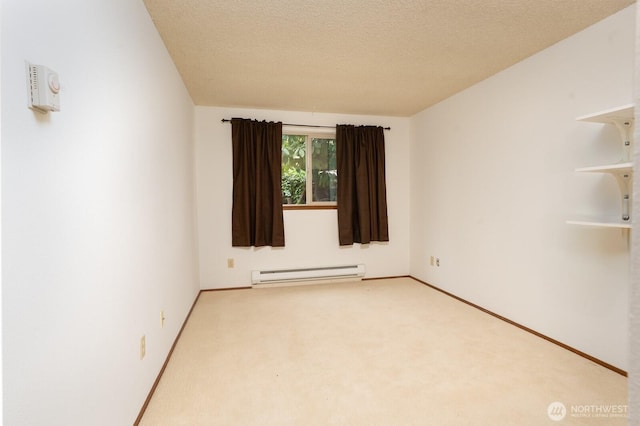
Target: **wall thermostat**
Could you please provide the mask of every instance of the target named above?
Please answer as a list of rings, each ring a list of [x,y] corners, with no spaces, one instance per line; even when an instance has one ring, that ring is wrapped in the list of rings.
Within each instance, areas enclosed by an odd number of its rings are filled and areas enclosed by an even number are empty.
[[[46,113],[49,111],[60,111],[60,98],[59,100],[60,84],[57,73],[44,66],[27,63],[27,67],[29,92],[29,108],[42,113]]]

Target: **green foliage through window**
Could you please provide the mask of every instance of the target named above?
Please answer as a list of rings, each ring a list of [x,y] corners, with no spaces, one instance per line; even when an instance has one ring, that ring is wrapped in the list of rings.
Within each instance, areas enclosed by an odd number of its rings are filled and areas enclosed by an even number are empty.
[[[336,152],[335,139],[323,138],[312,138],[312,179],[313,201],[336,201],[337,178],[336,161]]]
[[[283,204],[306,204],[305,192],[306,182],[306,135],[288,135],[284,134],[282,142],[282,188]]]
[[[305,135],[292,135],[284,134],[282,142],[282,188],[283,204],[305,204],[321,202],[335,202],[337,186],[336,155],[335,137],[320,137]]]

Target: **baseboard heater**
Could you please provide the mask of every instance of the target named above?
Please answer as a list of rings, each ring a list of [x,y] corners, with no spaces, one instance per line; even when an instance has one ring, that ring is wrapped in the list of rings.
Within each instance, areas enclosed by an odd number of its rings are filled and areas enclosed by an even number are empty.
[[[256,287],[261,286],[274,286],[291,285],[295,283],[299,283],[310,284],[318,282],[331,282],[349,280],[360,280],[365,274],[365,264],[359,264],[357,265],[351,265],[327,267],[320,267],[293,269],[269,270],[252,271],[252,285]]]

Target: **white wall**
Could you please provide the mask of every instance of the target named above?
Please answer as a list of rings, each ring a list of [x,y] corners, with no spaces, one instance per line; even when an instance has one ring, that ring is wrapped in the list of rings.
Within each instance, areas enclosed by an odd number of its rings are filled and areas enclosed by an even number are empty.
[[[368,277],[407,275],[409,271],[409,118],[363,116],[205,107],[196,107],[196,163],[200,273],[201,287],[205,289],[246,286],[250,285],[251,270],[263,268],[281,268],[346,264],[354,262],[366,264]],[[232,248],[231,243],[232,172],[231,123],[221,123],[221,118],[239,117],[290,123],[321,125],[349,124],[390,126],[392,131],[385,131],[387,188],[390,243],[356,244],[352,247],[338,247],[336,210],[284,211],[286,248]],[[227,258],[235,258],[235,269],[227,268]]]
[[[67,0],[59,3],[46,0],[4,0],[2,20],[2,260],[4,347],[4,422],[8,425],[132,425],[198,291],[193,192],[193,104],[141,0]],[[48,66],[60,74],[62,112],[42,116],[26,108],[25,60]],[[146,335],[147,353],[145,360],[139,360],[140,336]],[[160,309],[166,312],[166,327],[160,328]]]
[[[411,274],[470,301],[621,368],[628,368],[628,330],[629,250],[627,238],[620,230],[589,229],[564,223],[574,213],[596,213],[602,208],[616,215],[620,211],[618,191],[613,177],[576,175],[573,168],[619,161],[621,148],[615,129],[603,125],[575,122],[575,117],[631,102],[634,59],[634,10],[633,6],[412,117],[413,140],[411,156]],[[441,267],[428,266],[429,255],[441,258]]]

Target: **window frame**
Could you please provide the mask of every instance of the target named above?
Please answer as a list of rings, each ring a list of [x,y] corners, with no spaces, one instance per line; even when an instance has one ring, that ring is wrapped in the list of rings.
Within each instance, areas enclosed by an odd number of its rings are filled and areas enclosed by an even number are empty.
[[[312,141],[314,138],[319,139],[336,139],[336,131],[333,129],[328,129],[324,131],[321,129],[313,129],[313,131],[301,131],[296,127],[283,127],[283,135],[305,136],[305,189],[307,196],[304,204],[282,204],[283,210],[332,209],[337,209],[337,201],[313,201],[308,199],[312,197],[313,192],[312,159]]]

